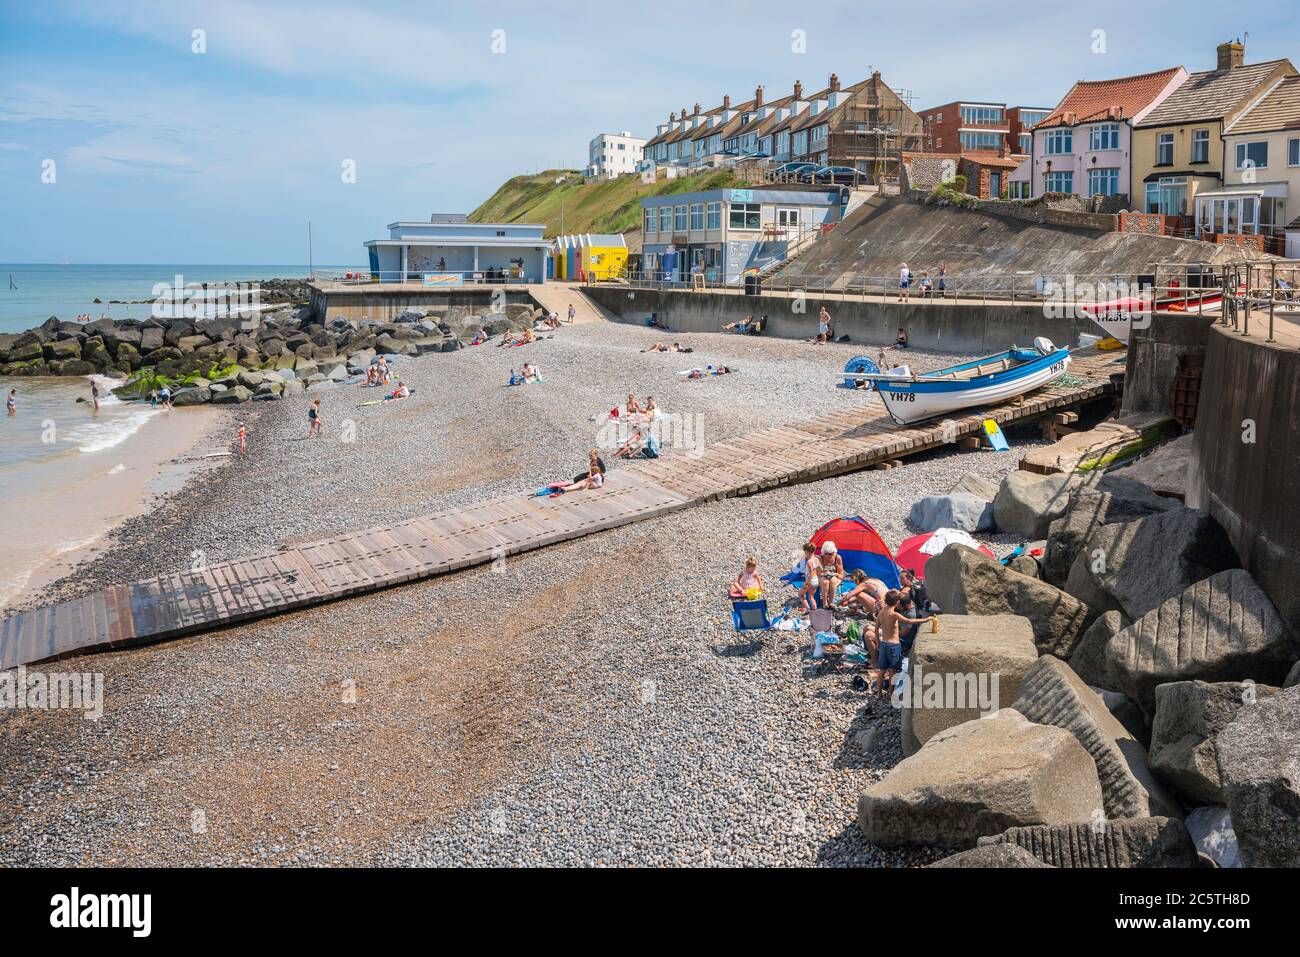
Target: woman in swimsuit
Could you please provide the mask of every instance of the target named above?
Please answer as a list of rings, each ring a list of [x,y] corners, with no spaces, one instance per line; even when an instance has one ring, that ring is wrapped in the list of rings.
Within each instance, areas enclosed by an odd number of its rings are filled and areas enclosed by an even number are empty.
[[[653,396],[647,396],[646,402],[642,410],[645,417],[649,420],[654,418],[657,411],[657,406]]]
[[[625,411],[628,416],[633,416],[638,414],[642,411],[633,393],[628,393]]]
[[[823,572],[821,577],[822,595],[822,605],[827,608],[831,607],[834,596],[845,575],[843,561],[838,554],[835,544],[827,540],[823,545],[821,551],[821,561]]]

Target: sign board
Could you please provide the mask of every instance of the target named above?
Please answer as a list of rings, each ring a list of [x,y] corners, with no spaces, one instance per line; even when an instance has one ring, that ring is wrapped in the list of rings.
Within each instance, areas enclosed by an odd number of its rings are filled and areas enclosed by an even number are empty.
[[[424,273],[422,277],[423,284],[427,286],[456,286],[463,285],[464,280],[462,273]]]
[[[730,192],[730,198],[732,202],[741,203],[753,203],[753,190],[749,189],[732,189]]]

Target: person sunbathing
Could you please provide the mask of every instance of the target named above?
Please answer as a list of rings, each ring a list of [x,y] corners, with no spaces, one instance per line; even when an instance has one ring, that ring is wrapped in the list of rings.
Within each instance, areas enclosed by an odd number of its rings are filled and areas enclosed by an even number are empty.
[[[638,414],[642,411],[640,406],[634,394],[630,392],[627,396],[625,411],[628,416],[634,416]]]
[[[530,363],[524,363],[521,372],[522,378],[525,383],[536,383],[541,382],[539,369]]]
[[[385,396],[383,401],[388,402],[403,399],[409,397],[411,393],[408,387],[399,379],[394,391]]]
[[[643,352],[651,352],[656,353],[673,351],[662,342],[656,342],[655,344],[647,349],[641,350]]]
[[[747,334],[753,319],[752,313],[738,321],[725,324],[722,327],[724,331],[728,331],[735,330],[743,334]]]
[[[652,420],[655,416],[657,412],[657,406],[653,396],[647,396],[646,401],[642,409],[642,413],[647,420]]]
[[[854,588],[837,599],[836,604],[850,610],[857,610],[864,613],[873,613],[878,600],[884,593],[883,584],[874,579],[869,579],[861,569],[855,569],[850,576],[854,584]],[[881,590],[878,595],[874,585],[881,585]]]
[[[597,465],[593,465],[585,478],[580,481],[560,483],[552,486],[552,497],[568,492],[602,488],[605,472]]]
[[[489,338],[485,328],[480,327],[469,344],[469,345],[476,346],[484,343]]]
[[[615,452],[613,457],[617,459],[622,458],[631,458],[640,454],[646,445],[646,438],[639,427],[633,428],[628,438]]]
[[[746,598],[751,590],[756,589],[759,597],[766,591],[762,577],[757,572],[757,566],[756,559],[749,555],[743,568],[731,585],[729,591],[730,596],[734,598]]]

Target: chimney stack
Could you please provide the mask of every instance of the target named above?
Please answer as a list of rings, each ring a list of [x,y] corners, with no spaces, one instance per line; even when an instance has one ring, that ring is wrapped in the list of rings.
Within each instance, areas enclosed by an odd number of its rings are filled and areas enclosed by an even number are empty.
[[[764,104],[763,89],[763,85],[756,86],[754,102],[756,107],[760,107]]]
[[[731,103],[729,94],[724,94],[722,105],[723,110],[730,109]]]
[[[840,89],[840,79],[836,73],[832,73],[829,78],[829,82],[828,85],[831,92],[838,92]]]
[[[675,123],[676,119],[676,112],[670,112],[669,123]]]
[[[1235,69],[1241,67],[1244,61],[1244,45],[1238,41],[1231,41],[1218,45],[1216,49],[1217,55],[1217,70],[1222,71]]]
[[[793,99],[797,101],[802,101],[802,85],[800,81],[796,81],[794,86],[793,95]]]
[[[701,111],[701,106],[699,102],[694,103],[694,115],[698,116]]]

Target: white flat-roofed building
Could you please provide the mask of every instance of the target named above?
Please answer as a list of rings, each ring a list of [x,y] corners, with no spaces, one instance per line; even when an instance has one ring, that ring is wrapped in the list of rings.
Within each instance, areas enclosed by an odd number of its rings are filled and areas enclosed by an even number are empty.
[[[589,161],[586,171],[587,176],[601,178],[611,178],[637,172],[643,157],[646,139],[634,136],[628,131],[617,133],[602,133],[593,138],[589,145]]]
[[[461,214],[436,214],[428,221],[399,221],[388,224],[389,238],[366,241],[371,273],[382,282],[422,282],[433,285],[505,279],[533,283],[544,282],[549,241],[543,238],[544,225],[513,223],[470,223]]]

